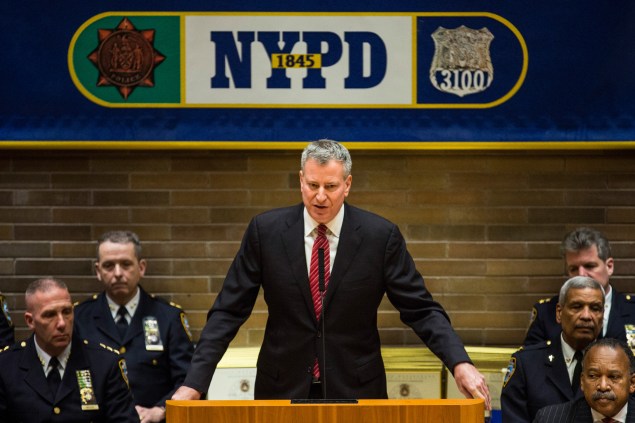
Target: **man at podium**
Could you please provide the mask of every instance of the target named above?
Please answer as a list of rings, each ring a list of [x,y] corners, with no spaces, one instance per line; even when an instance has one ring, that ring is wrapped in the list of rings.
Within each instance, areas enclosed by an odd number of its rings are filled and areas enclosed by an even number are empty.
[[[490,394],[484,378],[473,365],[442,306],[433,300],[406,247],[405,241],[397,226],[381,217],[345,203],[352,183],[350,154],[344,146],[332,140],[319,140],[309,144],[302,153],[299,177],[303,203],[266,212],[252,218],[218,296],[209,313],[185,381],[172,398],[176,400],[199,399],[208,388],[216,367],[239,328],[247,320],[262,287],[269,312],[263,342],[258,359],[254,395],[256,399],[300,399],[315,398],[348,399],[387,399],[386,377],[377,325],[377,310],[385,294],[400,313],[401,317],[452,372],[459,389],[466,397],[483,398],[490,409]]]

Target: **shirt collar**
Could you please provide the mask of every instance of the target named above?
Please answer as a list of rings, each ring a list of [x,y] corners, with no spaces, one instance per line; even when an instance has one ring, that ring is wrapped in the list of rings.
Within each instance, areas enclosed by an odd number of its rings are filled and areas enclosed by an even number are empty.
[[[616,415],[612,416],[605,416],[600,413],[592,408],[591,409],[592,416],[594,422],[602,422],[602,419],[606,417],[610,417],[614,420],[618,422],[622,423],[626,422],[626,417],[628,409],[628,401],[624,406]]]
[[[138,306],[140,298],[140,294],[141,288],[137,285],[137,291],[135,295],[125,306],[128,312],[129,316],[133,316]],[[115,318],[120,307],[121,306],[116,303],[106,294],[107,302],[113,318]]]
[[[42,366],[45,371],[49,366],[49,362],[52,357],[39,346],[36,340],[36,335],[34,335],[34,343],[38,357]],[[72,341],[71,341],[60,355],[56,356],[59,362],[59,366],[63,371],[66,367],[66,365],[70,356],[71,347]]]
[[[326,223],[326,225],[331,234],[339,239],[343,223],[345,206],[343,204],[336,216],[331,221]],[[311,234],[319,225],[310,215],[305,206],[304,208],[303,214],[304,218],[304,233],[305,237],[310,236]]]
[[[605,305],[609,305],[611,304],[613,291],[612,286],[611,288],[609,284],[608,286],[610,290],[605,296]]]
[[[561,339],[562,351],[567,367],[570,365],[573,360],[575,352],[577,352],[572,347],[568,345],[564,339],[562,332],[561,334]]]

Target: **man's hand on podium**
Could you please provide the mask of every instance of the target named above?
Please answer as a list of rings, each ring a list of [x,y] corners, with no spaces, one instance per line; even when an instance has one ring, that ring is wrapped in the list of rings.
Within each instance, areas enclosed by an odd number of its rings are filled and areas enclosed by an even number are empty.
[[[202,394],[198,391],[192,388],[185,386],[180,386],[170,399],[175,400],[198,400],[201,398]]]
[[[491,412],[491,398],[488,387],[486,383],[485,378],[471,363],[464,362],[456,365],[453,370],[453,375],[459,391],[467,398],[482,398],[485,402],[485,408]]]

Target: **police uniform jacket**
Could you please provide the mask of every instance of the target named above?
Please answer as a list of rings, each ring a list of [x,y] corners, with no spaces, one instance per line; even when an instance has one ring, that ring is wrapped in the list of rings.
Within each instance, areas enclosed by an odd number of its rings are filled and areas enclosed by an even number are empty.
[[[123,359],[113,350],[90,342],[86,343],[75,334],[72,340],[71,351],[57,395],[51,394],[32,336],[27,340],[6,349],[0,353],[0,421],[8,423],[38,423],[139,422],[139,417],[135,409],[131,393],[125,379]],[[83,410],[77,371],[89,371],[93,394],[96,400],[97,410]]]
[[[542,300],[534,305],[532,312],[532,320],[529,327],[524,341],[524,345],[529,345],[550,339],[554,339],[560,335],[561,327],[556,320],[556,305],[558,301],[558,295],[551,298]],[[635,325],[635,299],[628,295],[619,292],[611,285],[612,293],[612,301],[607,330],[606,335],[600,334],[600,337],[615,338],[627,342],[626,335],[625,325]]]
[[[82,303],[75,308],[75,324],[82,336],[118,347],[127,364],[130,385],[136,404],[144,407],[165,406],[165,399],[170,399],[175,390],[182,384],[188,369],[193,351],[193,347],[185,314],[181,309],[147,293],[139,285],[140,293],[139,303],[124,339],[121,339],[104,292]],[[150,318],[150,322],[155,321],[158,326],[162,347],[151,340],[146,340],[146,334],[150,335],[148,323],[144,323],[144,318]]]
[[[547,341],[525,347],[513,354],[504,380],[501,398],[502,423],[531,423],[539,409],[548,405],[566,402],[583,395],[579,386],[573,391],[562,351],[560,335],[553,341]]]
[[[241,325],[249,316],[261,289],[268,307],[268,315],[263,342],[258,358],[254,395],[256,399],[307,398],[310,390],[313,364],[317,354],[320,363],[326,360],[326,368],[321,370],[322,378],[326,377],[326,398],[387,398],[386,377],[377,325],[377,310],[385,295],[400,312],[400,317],[451,370],[458,363],[470,360],[441,305],[434,301],[406,248],[405,241],[396,225],[376,215],[344,203],[345,211],[337,250],[324,299],[323,316],[325,331],[316,317],[310,290],[304,242],[303,204],[265,212],[255,217],[249,224],[238,252],[226,276],[223,287],[209,314],[184,385],[206,393],[217,364]]]
[[[534,419],[534,423],[593,423],[593,419],[590,407],[584,397],[579,399],[560,404],[556,404],[545,407],[540,410]],[[635,423],[635,400],[631,396],[628,401],[627,413],[625,423]]]
[[[9,311],[7,306],[5,297],[2,295],[0,295],[0,348],[3,347],[12,345],[14,342],[14,328],[13,323],[9,315]]]

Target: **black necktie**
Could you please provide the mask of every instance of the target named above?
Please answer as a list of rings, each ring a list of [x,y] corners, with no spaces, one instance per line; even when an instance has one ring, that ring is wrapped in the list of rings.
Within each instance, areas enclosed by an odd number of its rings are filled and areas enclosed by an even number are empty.
[[[574,359],[577,360],[576,363],[572,379],[572,390],[575,394],[580,387],[580,377],[582,366],[582,352],[580,351],[576,351],[574,355]]]
[[[61,380],[60,373],[58,369],[59,363],[58,359],[56,357],[52,357],[49,362],[50,371],[47,376],[47,381],[50,389],[54,397],[56,396]]]
[[[127,311],[125,307],[126,306],[121,306],[118,311],[117,313],[119,317],[116,323],[121,339],[123,340],[124,337],[128,329],[129,324],[126,318]]]

